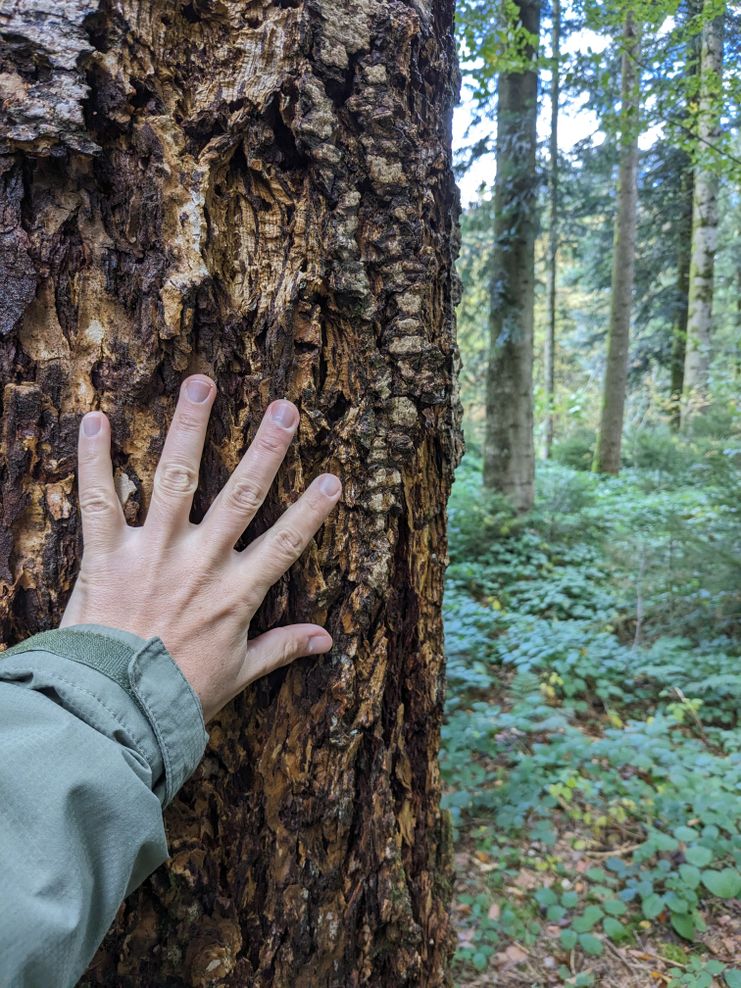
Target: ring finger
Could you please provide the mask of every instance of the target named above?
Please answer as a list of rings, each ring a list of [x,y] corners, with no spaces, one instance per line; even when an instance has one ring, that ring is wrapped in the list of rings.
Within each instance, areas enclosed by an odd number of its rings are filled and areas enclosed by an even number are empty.
[[[252,443],[229,479],[209,509],[201,524],[218,551],[227,551],[233,547],[263,502],[290,445],[299,421],[298,409],[288,400],[282,399],[273,402],[266,411]]]

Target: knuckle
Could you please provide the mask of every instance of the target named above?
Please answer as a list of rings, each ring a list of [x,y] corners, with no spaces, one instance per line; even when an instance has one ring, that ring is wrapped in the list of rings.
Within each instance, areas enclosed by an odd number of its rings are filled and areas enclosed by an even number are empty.
[[[198,483],[198,473],[192,466],[178,463],[167,463],[158,468],[155,480],[156,485],[160,491],[166,494],[180,496],[194,493]]]
[[[261,490],[256,484],[248,480],[238,480],[228,490],[227,495],[229,504],[240,512],[256,511],[262,503],[263,497]]]
[[[254,441],[254,445],[258,453],[270,455],[274,455],[278,453],[282,454],[285,448],[285,442],[273,433],[268,432],[257,435]]]
[[[304,504],[312,518],[316,516],[324,516],[327,514],[328,502],[327,496],[321,492],[317,484],[310,487],[303,496]]]
[[[115,506],[112,494],[103,488],[89,488],[80,492],[79,501],[82,512],[89,515],[98,515],[113,511]]]
[[[177,412],[177,428],[182,432],[190,434],[195,433],[200,433],[203,428],[203,419],[199,415],[187,410],[183,409]]]
[[[286,665],[293,661],[297,654],[296,644],[291,640],[287,640],[282,643],[280,650],[279,659],[280,665]]]
[[[294,559],[300,554],[303,548],[304,541],[300,534],[293,529],[284,527],[277,530],[274,537],[274,543],[277,553],[284,558]]]
[[[244,588],[241,597],[241,606],[245,608],[247,612],[253,614],[257,612],[264,598],[264,593],[261,594],[259,590],[256,586],[251,586]]]

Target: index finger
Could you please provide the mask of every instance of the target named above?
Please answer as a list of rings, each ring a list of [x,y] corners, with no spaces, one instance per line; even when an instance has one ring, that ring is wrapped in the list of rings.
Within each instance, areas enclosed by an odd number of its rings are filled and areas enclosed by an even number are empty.
[[[111,434],[109,421],[106,415],[98,410],[87,414],[81,420],[78,442],[78,494],[83,532],[83,541],[85,549],[102,550],[112,548],[125,529],[126,522],[122,506],[115,489],[110,451]]]

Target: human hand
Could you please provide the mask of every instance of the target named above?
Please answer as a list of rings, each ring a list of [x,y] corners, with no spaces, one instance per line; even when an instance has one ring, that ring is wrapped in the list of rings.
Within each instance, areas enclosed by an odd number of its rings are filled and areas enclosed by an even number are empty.
[[[252,681],[302,655],[326,652],[333,646],[331,636],[317,624],[297,624],[276,628],[248,641],[249,624],[267,592],[301,554],[340,498],[341,481],[329,472],[318,476],[272,527],[239,553],[233,547],[262,503],[291,442],[299,420],[298,409],[288,400],[276,400],[270,405],[247,452],[198,526],[189,521],[210,412],[216,395],[216,384],[200,373],[185,379],[155,474],[150,506],[143,526],[129,527],[114,486],[110,447],[110,422],[100,410],[86,414],[81,421],[78,450],[78,487],[84,546],[80,571],[60,626],[93,622],[133,632],[144,638],[159,636],[200,699],[206,722]]]

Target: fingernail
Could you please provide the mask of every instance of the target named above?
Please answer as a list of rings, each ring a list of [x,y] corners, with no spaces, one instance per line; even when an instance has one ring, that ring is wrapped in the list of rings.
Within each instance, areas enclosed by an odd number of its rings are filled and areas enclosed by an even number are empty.
[[[327,649],[327,636],[322,634],[318,634],[310,637],[308,641],[308,651],[311,653]]]
[[[297,409],[288,401],[282,400],[275,403],[271,411],[271,419],[283,428],[292,428],[297,421]]]
[[[189,399],[196,403],[201,403],[207,400],[211,391],[211,385],[199,379],[195,379],[188,382],[186,386],[186,392]]]
[[[339,491],[341,486],[339,479],[330,473],[322,477],[319,484],[320,490],[326,495],[331,497],[336,495]]]
[[[101,431],[102,421],[101,416],[96,413],[91,413],[84,416],[82,422],[84,435],[91,437],[96,435]]]

